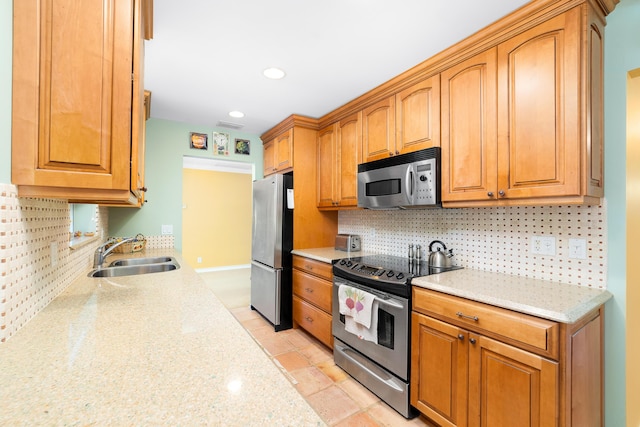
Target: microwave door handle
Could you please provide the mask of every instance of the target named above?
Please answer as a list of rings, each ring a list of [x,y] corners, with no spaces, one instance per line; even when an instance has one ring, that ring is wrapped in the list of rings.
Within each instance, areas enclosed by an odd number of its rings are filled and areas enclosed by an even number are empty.
[[[405,188],[410,202],[413,202],[413,187],[414,183],[413,176],[413,168],[411,165],[407,167],[407,171],[405,179],[406,183],[405,184]]]

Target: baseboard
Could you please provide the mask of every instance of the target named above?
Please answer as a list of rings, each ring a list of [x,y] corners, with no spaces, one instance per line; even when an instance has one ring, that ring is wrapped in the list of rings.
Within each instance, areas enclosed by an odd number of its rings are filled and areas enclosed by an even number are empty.
[[[235,265],[229,266],[213,267],[209,268],[195,269],[196,272],[199,273],[213,272],[222,271],[250,268],[251,264],[246,264],[242,265]]]

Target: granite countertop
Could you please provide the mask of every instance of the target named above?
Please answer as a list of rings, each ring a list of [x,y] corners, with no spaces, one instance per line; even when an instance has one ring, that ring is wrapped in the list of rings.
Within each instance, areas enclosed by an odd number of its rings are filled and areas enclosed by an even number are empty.
[[[135,256],[175,255],[182,268],[169,272],[114,278],[88,278],[85,274],[76,280],[7,342],[0,345],[0,423],[6,425],[256,425],[318,426],[324,423],[271,360],[204,283],[195,271],[173,250],[145,250]]]
[[[325,247],[321,248],[297,249],[292,250],[292,254],[301,256],[330,264],[336,260],[346,258],[372,255],[375,253],[363,251],[345,251],[337,250],[332,247]]]
[[[412,279],[412,285],[445,293],[563,323],[573,323],[589,312],[603,304],[612,297],[611,293],[605,290],[575,285],[557,283],[549,281],[470,269],[463,269]]]

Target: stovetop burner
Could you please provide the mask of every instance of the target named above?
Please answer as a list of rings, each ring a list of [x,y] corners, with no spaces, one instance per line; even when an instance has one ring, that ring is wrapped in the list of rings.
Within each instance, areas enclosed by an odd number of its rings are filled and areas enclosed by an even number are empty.
[[[418,261],[407,258],[388,255],[372,255],[340,259],[333,266],[333,275],[369,286],[375,289],[408,298],[411,293],[410,283],[413,278],[454,270],[463,268],[456,266],[442,268],[430,267],[427,261]]]

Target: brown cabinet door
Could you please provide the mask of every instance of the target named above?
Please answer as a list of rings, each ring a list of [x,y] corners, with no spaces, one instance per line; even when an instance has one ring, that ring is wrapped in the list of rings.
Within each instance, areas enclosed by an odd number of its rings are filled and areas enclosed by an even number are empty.
[[[396,146],[401,154],[427,148],[440,146],[440,75],[435,75],[420,82],[396,94],[396,114],[395,118],[396,128]]]
[[[581,8],[577,7],[518,35],[498,46],[498,134],[499,162],[498,191],[507,198],[551,197],[580,195],[582,134],[580,130],[581,98],[580,44],[581,40],[580,19]]]
[[[282,134],[277,137],[275,142],[276,156],[276,163],[275,168],[279,171],[285,170],[293,167],[293,129],[290,130]]]
[[[122,190],[120,194],[126,198],[135,182],[131,183],[132,83],[134,36],[134,0],[90,2],[40,0],[27,2],[16,2],[14,6],[13,116],[12,181],[17,185],[82,189],[89,198],[89,190]]]
[[[148,17],[145,17],[143,9],[142,1],[135,1],[134,8],[133,75],[132,117],[131,152],[131,174],[130,178],[131,192],[137,196],[142,204],[145,190],[144,184],[146,136],[147,103],[148,99],[145,94],[144,85],[144,30]]]
[[[442,159],[442,201],[492,200],[496,198],[497,158],[496,65],[496,49],[492,48],[446,70],[441,73],[442,122],[441,131]]]
[[[443,427],[466,426],[467,422],[468,341],[468,332],[457,327],[414,312],[412,316],[412,331],[411,382],[410,399],[413,406]]]
[[[559,410],[559,368],[558,363],[486,337],[469,333],[469,426],[481,426],[485,427],[498,426],[557,426]]]
[[[276,171],[275,164],[275,138],[263,144],[263,175],[268,176]]]
[[[317,205],[319,208],[326,207],[333,207],[336,203],[336,185],[335,180],[339,166],[338,166],[336,150],[336,125],[330,125],[318,131],[317,150]]]
[[[361,113],[356,113],[338,122],[337,131],[337,151],[336,190],[336,196],[339,206],[344,207],[348,207],[357,206],[357,166],[360,161],[361,153],[361,136],[362,132],[361,127]]]
[[[396,150],[395,139],[395,96],[391,96],[362,110],[363,130],[363,160],[367,162],[399,154]]]

